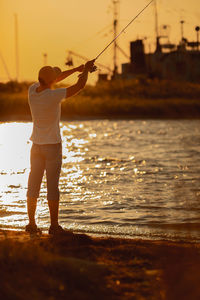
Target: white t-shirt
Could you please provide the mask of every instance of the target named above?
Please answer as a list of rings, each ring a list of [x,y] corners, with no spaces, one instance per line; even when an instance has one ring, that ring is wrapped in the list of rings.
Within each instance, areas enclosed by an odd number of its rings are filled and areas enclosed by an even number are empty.
[[[32,134],[30,139],[36,144],[53,144],[60,143],[61,141],[60,129],[59,125],[61,112],[61,103],[62,99],[66,98],[66,88],[59,88],[54,90],[46,89],[41,92],[36,92],[36,89],[39,85],[39,83],[35,83],[29,87],[28,96],[28,100],[31,112],[33,123],[33,129]]]

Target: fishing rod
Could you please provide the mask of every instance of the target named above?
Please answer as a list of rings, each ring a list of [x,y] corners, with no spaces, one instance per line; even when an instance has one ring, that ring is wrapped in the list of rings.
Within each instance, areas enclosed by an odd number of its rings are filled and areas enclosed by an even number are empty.
[[[126,33],[125,31],[139,16],[140,15],[145,11],[143,10],[146,10],[149,5],[150,7],[150,4],[155,0],[151,0],[136,16],[126,25],[114,39],[99,53],[94,60],[95,61],[107,50],[110,46],[122,33]],[[91,72],[97,71],[96,70],[96,66],[94,66],[94,68]]]

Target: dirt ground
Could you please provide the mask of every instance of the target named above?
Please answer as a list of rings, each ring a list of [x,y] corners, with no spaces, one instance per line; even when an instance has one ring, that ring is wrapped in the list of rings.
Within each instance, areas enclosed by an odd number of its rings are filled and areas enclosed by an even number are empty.
[[[60,237],[52,237],[48,235],[32,236],[22,232],[0,230],[0,299],[25,299],[34,300],[85,299],[147,299],[192,300],[200,299],[200,244],[178,243],[164,241],[158,241],[110,238],[95,238],[82,234],[70,234]]]

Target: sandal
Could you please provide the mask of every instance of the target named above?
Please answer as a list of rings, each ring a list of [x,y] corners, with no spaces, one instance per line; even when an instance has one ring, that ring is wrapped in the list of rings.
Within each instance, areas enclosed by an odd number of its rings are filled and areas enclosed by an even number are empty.
[[[28,224],[27,226],[26,224],[25,231],[31,234],[38,234],[36,233],[41,234],[42,234],[41,228],[40,230],[37,226],[38,225],[32,225]]]
[[[49,234],[54,235],[73,235],[73,233],[71,231],[63,229],[60,225],[56,226],[50,226],[49,230]]]

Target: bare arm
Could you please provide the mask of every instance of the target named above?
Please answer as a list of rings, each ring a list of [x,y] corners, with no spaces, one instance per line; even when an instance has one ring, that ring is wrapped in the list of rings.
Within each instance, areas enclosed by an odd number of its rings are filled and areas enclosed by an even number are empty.
[[[63,80],[72,74],[76,72],[82,72],[84,69],[84,65],[80,65],[79,67],[74,68],[70,70],[63,71],[57,78],[55,82],[56,82],[56,83],[61,81]]]
[[[94,60],[87,62],[84,68],[84,69],[83,73],[79,75],[79,78],[76,84],[67,88],[66,94],[66,98],[68,98],[78,93],[85,87],[88,77],[88,73],[92,68],[94,64]]]

